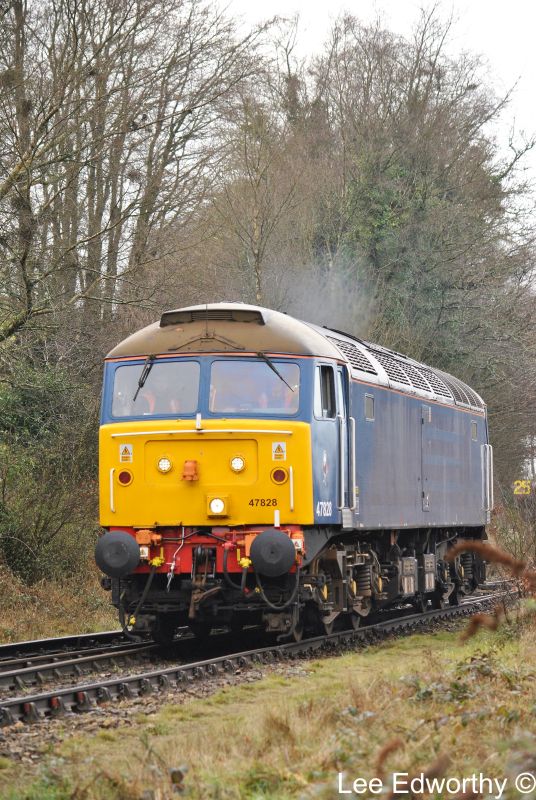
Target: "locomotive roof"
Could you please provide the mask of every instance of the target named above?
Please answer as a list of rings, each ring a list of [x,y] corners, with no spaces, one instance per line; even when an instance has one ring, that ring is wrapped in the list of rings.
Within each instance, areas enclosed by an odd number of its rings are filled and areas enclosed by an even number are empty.
[[[341,332],[299,320],[280,312],[261,307],[239,303],[217,303],[195,306],[164,312],[160,320],[136,332],[121,342],[106,357],[115,358],[175,353],[180,354],[206,352],[260,352],[314,356],[346,361],[353,376],[374,384],[391,387],[403,392],[450,404],[481,410],[486,408],[482,398],[466,384],[449,374],[425,365],[399,353]]]

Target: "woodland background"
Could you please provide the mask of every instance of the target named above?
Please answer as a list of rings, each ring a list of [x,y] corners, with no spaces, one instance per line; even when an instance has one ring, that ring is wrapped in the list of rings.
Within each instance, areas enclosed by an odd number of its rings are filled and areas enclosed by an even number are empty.
[[[503,539],[521,555],[536,557],[534,497],[514,498],[511,485],[525,476],[536,453],[535,210],[533,189],[525,178],[523,158],[534,141],[496,139],[497,121],[508,116],[508,97],[497,96],[477,55],[447,55],[450,27],[435,11],[424,11],[411,37],[404,40],[379,24],[367,28],[351,15],[340,18],[326,34],[325,47],[304,61],[297,58],[298,21],[274,19],[244,35],[233,20],[204,0],[8,0],[0,3],[0,563],[25,583],[87,571],[97,531],[96,442],[103,355],[128,333],[158,318],[163,309],[224,299],[256,302],[370,339],[451,372],[475,387],[488,402]]]

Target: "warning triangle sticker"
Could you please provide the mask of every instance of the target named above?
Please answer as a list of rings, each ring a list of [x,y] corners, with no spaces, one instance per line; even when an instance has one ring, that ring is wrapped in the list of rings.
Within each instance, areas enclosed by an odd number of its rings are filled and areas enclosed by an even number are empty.
[[[119,458],[120,462],[125,463],[131,463],[133,460],[133,444],[124,444],[119,445]]]

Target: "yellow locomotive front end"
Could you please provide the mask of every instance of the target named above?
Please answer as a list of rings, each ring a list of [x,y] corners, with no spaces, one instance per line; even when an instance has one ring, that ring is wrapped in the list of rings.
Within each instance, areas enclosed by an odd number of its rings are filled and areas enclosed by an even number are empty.
[[[100,430],[100,519],[104,528],[152,529],[182,526],[188,527],[305,524],[312,523],[312,484],[310,480],[310,429],[307,423],[287,420],[283,427],[279,420],[226,418],[203,420],[200,414],[196,419],[165,419],[148,419],[103,424]]]

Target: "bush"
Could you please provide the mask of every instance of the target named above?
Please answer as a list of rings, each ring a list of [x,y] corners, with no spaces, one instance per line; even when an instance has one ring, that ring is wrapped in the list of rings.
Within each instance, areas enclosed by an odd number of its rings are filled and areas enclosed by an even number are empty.
[[[520,561],[524,561],[532,568],[536,567],[536,492],[528,496],[507,496],[504,492],[502,495],[504,503],[496,506],[489,532],[498,544]]]
[[[30,584],[44,576],[53,577],[77,570],[80,563],[85,563],[95,538],[96,518],[96,438],[97,422],[93,397],[83,385],[73,383],[63,369],[48,366],[42,370],[19,365],[9,383],[0,384],[0,555],[13,572]]]

